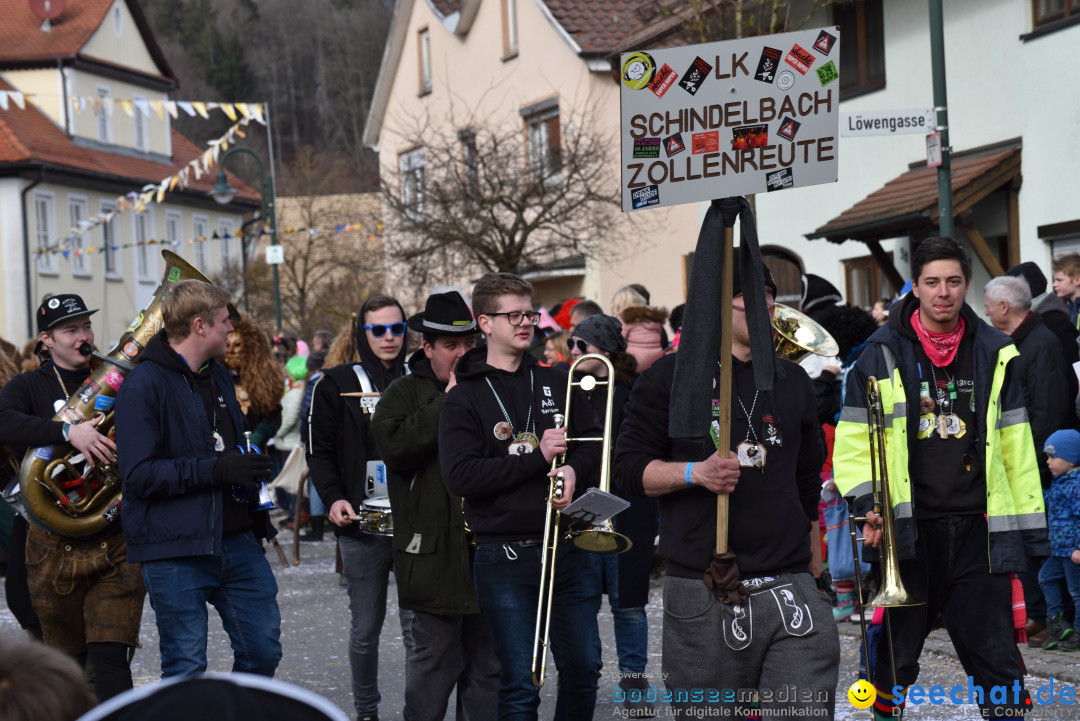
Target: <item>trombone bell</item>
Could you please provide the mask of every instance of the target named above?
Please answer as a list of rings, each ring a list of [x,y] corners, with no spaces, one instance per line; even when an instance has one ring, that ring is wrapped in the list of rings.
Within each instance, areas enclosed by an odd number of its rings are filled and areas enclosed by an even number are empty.
[[[618,554],[628,550],[632,547],[632,542],[624,535],[615,532],[611,526],[610,520],[573,534],[573,542],[576,547],[585,551],[602,554]]]

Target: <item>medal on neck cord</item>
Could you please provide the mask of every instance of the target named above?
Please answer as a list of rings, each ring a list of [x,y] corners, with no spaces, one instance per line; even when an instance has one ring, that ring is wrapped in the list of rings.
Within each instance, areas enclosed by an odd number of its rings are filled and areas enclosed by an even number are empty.
[[[507,450],[510,455],[522,455],[530,453],[539,447],[540,441],[536,434],[532,419],[532,402],[534,387],[534,374],[531,368],[529,375],[530,384],[529,405],[527,418],[524,431],[514,432],[512,421],[507,410],[489,378],[485,378],[505,419],[494,426],[493,432],[496,438],[501,441],[510,439],[510,443]]]
[[[740,397],[736,392],[735,396],[747,418],[747,436],[737,447],[736,452],[740,467],[763,469],[766,462],[766,447],[758,441],[757,435],[753,428],[753,421],[752,416],[760,392],[756,390],[749,413]]]

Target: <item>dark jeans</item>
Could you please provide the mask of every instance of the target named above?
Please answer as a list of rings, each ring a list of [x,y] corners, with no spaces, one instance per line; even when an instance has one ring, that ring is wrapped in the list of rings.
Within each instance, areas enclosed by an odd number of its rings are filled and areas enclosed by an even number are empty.
[[[532,682],[532,656],[540,588],[541,546],[524,546],[514,543],[482,543],[476,549],[474,572],[480,604],[491,628],[496,654],[501,664],[497,717],[502,721],[524,721],[538,718],[539,692]],[[554,716],[555,721],[589,720],[593,717],[602,662],[597,619],[601,597],[598,578],[586,554],[569,544],[560,544],[556,566],[556,577],[550,635],[550,646],[558,671],[558,695]]]
[[[449,696],[456,686],[457,692],[456,718],[462,721],[495,721],[500,665],[494,651],[491,632],[484,615],[480,613],[464,615],[438,615],[415,610],[410,628],[414,645],[408,664],[404,717],[405,721],[441,721],[446,715]]]
[[[609,604],[613,617],[614,632],[620,672],[627,673],[641,674],[645,671],[647,663],[648,628],[645,606],[625,607],[620,605],[618,573],[619,554],[588,553],[602,586],[606,588]]]
[[[350,609],[349,655],[355,708],[358,715],[377,713],[381,696],[378,686],[379,656],[379,642],[387,607],[387,592],[392,563],[392,541],[391,537],[363,534],[355,538],[343,536],[338,538],[342,561],[342,573],[346,580]],[[406,654],[406,686],[408,686],[408,665],[413,645],[411,633],[412,611],[403,609],[398,612]]]
[[[1072,562],[1071,558],[1067,557],[1052,556],[1046,559],[1039,576],[1039,582],[1045,595],[1047,613],[1048,617],[1052,617],[1064,611],[1065,599],[1062,589],[1064,587],[1075,604],[1080,604],[1080,566]],[[1074,627],[1080,626],[1080,619],[1074,619]]]
[[[223,539],[221,555],[194,556],[142,562],[142,573],[151,604],[156,614],[163,678],[201,674],[207,667],[208,602],[216,608],[231,642],[234,653],[233,670],[269,676],[273,676],[282,654],[280,639],[280,614],[276,599],[278,589],[274,575],[254,534],[247,532]]]
[[[987,547],[988,532],[986,519],[980,514],[970,514],[917,521],[916,558],[899,562],[901,580],[909,595],[926,603],[921,606],[888,608],[894,642],[897,678],[893,679],[889,664],[879,661],[875,685],[880,689],[891,689],[897,684],[906,687],[916,682],[920,667],[918,661],[925,640],[940,614],[965,671],[984,691],[981,709],[993,717],[1002,717],[1009,709],[1020,714],[1026,707],[1027,690],[1021,694],[1019,708],[1012,708],[1010,704],[994,704],[990,700],[992,686],[1008,687],[1010,700],[1014,682],[1023,680],[1019,653],[1013,638],[1013,618],[1011,606],[1011,581],[1009,573],[991,573],[988,568]],[[887,654],[887,646],[882,645],[881,654]]]

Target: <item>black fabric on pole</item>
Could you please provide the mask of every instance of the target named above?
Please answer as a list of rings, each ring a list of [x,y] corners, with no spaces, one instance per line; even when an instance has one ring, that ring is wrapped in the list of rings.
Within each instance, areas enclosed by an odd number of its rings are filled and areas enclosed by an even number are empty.
[[[724,228],[733,226],[737,217],[740,221],[741,241],[733,273],[740,276],[753,358],[760,361],[753,364],[756,389],[770,393],[777,378],[784,375],[773,349],[772,330],[766,304],[763,270],[754,217],[746,198],[737,196],[712,201],[703,221],[695,252],[671,396],[671,408],[685,410],[669,414],[669,435],[673,438],[695,438],[707,436],[711,417],[712,382],[719,354],[721,327],[730,320],[719,317]],[[772,362],[760,362],[768,357]]]

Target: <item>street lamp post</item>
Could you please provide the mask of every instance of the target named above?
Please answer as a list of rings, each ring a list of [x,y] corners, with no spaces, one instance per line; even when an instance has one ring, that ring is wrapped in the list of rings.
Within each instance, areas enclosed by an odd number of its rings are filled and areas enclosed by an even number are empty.
[[[219,160],[219,170],[216,184],[211,194],[215,201],[223,205],[229,204],[236,195],[236,190],[229,185],[224,169],[226,161],[233,153],[239,152],[246,153],[255,158],[258,167],[261,186],[261,214],[263,219],[268,219],[272,246],[278,246],[276,222],[276,204],[272,177],[266,176],[261,158],[251,149],[241,146],[236,146],[226,151]],[[273,277],[276,331],[280,333],[282,325],[282,319],[278,265],[273,263]]]

